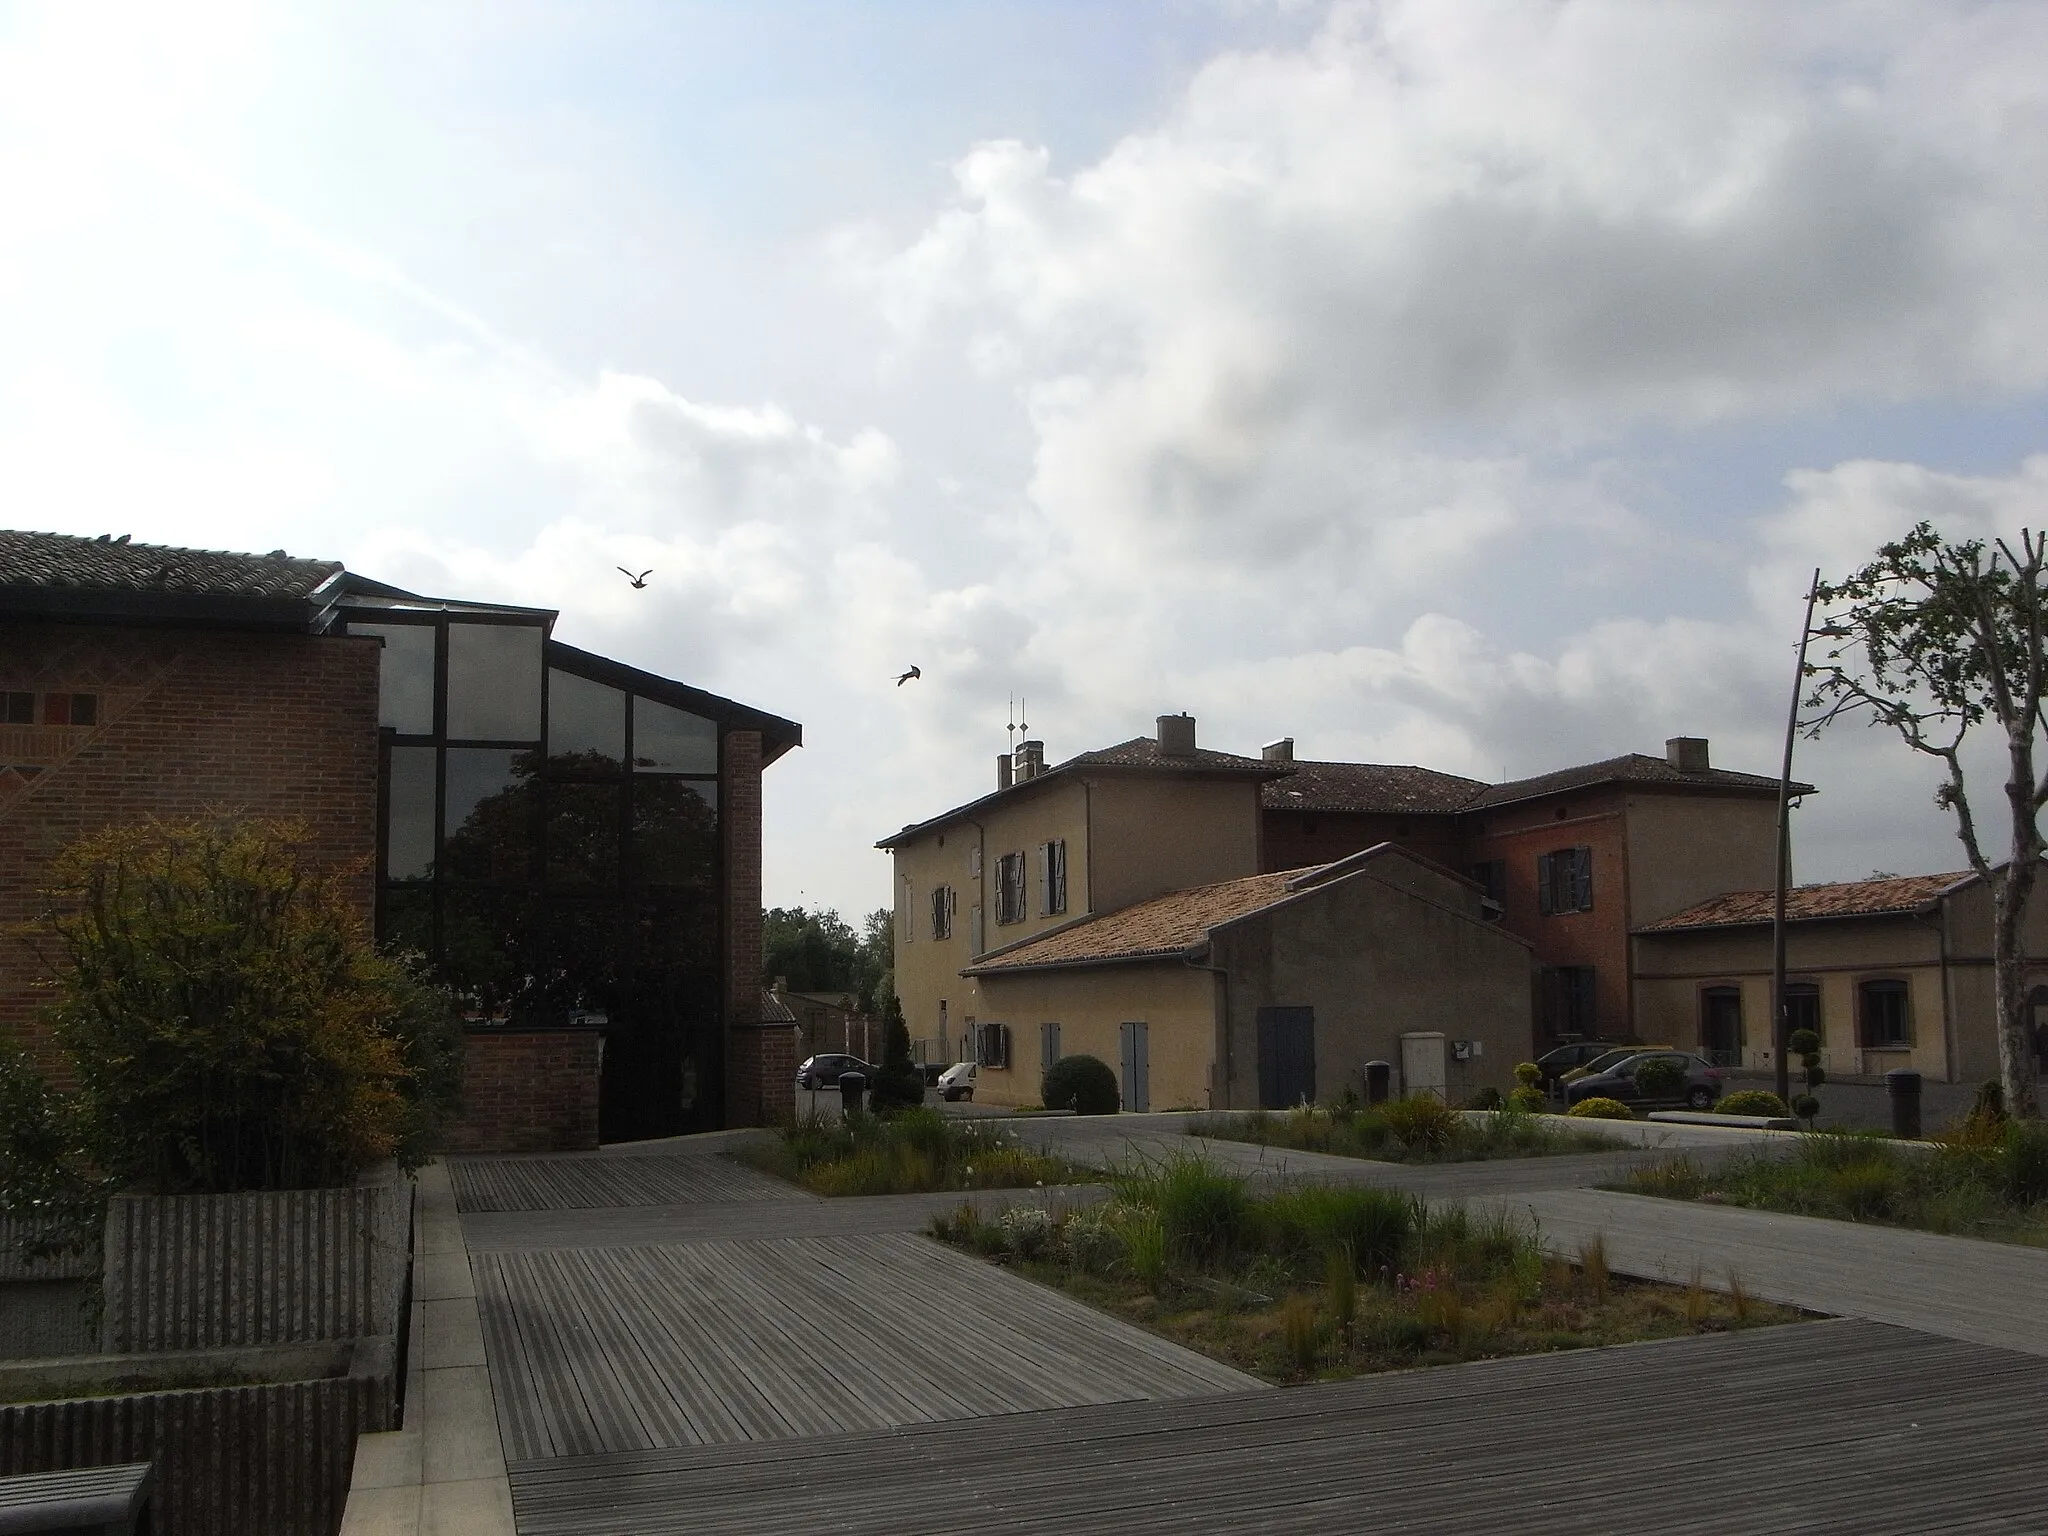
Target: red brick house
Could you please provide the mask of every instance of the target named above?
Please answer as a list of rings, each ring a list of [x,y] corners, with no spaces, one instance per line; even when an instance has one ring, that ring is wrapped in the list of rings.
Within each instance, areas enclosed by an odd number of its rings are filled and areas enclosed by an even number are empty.
[[[1639,1016],[1631,948],[1631,933],[1721,892],[1770,885],[1774,879],[1777,779],[1712,767],[1706,740],[1682,737],[1669,740],[1664,758],[1632,754],[1495,785],[1413,766],[1295,760],[1291,738],[1269,744],[1262,755],[1295,771],[1261,786],[1263,869],[1277,870],[1333,860],[1388,841],[1468,874],[1486,888],[1506,929],[1531,942],[1537,963],[1537,1044],[1562,1036],[1633,1037]]]
[[[760,976],[760,773],[802,739],[798,724],[554,640],[555,612],[419,596],[354,575],[335,562],[165,548],[120,541],[0,530],[0,1038],[36,1047],[34,959],[10,929],[28,915],[41,872],[58,849],[91,828],[143,816],[290,816],[308,825],[314,859],[352,880],[381,937],[425,952],[462,998],[470,1020],[463,1149],[532,1151],[765,1121],[788,1113],[793,1041],[789,1022],[762,1020]]]

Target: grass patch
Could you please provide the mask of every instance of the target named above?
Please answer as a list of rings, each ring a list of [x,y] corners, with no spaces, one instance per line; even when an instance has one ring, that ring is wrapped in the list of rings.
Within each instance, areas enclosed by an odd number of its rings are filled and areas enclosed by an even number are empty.
[[[947,1117],[927,1107],[878,1116],[857,1113],[843,1118],[806,1117],[782,1131],[773,1142],[738,1147],[733,1154],[742,1161],[829,1197],[1024,1187],[1095,1181],[1102,1175],[1022,1145],[1012,1133],[1001,1128]]]
[[[970,1204],[933,1221],[933,1235],[1269,1381],[1339,1378],[1374,1371],[1710,1332],[1794,1320],[1797,1312],[1705,1289],[1639,1283],[1610,1275],[1597,1243],[1575,1264],[1546,1257],[1527,1222],[1506,1212],[1476,1217],[1459,1204],[1436,1207],[1395,1190],[1306,1186],[1258,1196],[1240,1179],[1189,1155],[1119,1175],[1109,1202],[1077,1211],[1015,1210],[985,1221]]]
[[[1376,1107],[1359,1107],[1342,1103],[1327,1107],[1302,1106],[1292,1110],[1207,1114],[1189,1123],[1190,1135],[1366,1159],[1408,1163],[1456,1162],[1545,1156],[1613,1150],[1627,1144],[1597,1130],[1560,1127],[1524,1109],[1511,1106],[1472,1118],[1424,1095]]]
[[[1716,1203],[2048,1247],[2048,1125],[1974,1115],[1938,1136],[1932,1148],[1904,1146],[1876,1132],[1819,1131],[1802,1134],[1787,1153],[1782,1142],[1706,1168],[1682,1153],[1634,1172],[1619,1188],[1639,1194]]]

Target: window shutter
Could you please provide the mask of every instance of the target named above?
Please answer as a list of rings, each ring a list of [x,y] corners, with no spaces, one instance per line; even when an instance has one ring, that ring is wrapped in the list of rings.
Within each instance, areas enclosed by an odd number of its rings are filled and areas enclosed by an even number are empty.
[[[1554,898],[1552,876],[1553,859],[1548,855],[1538,855],[1536,861],[1539,912],[1543,915],[1550,915],[1554,909]]]
[[[1576,910],[1584,911],[1591,910],[1593,902],[1591,849],[1585,845],[1574,850]]]
[[[1053,910],[1051,902],[1051,877],[1050,843],[1040,843],[1035,850],[1038,891],[1038,911],[1041,916],[1049,914]]]
[[[1048,910],[1055,913],[1064,913],[1067,908],[1067,873],[1064,840],[1057,840],[1048,844],[1051,896]]]

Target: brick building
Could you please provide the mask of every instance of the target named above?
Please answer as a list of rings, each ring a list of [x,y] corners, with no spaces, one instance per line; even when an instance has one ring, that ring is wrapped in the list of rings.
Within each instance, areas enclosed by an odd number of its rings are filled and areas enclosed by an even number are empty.
[[[50,857],[85,830],[145,816],[288,816],[307,824],[312,860],[351,879],[381,938],[426,952],[462,998],[470,1027],[461,1148],[535,1151],[762,1121],[787,1114],[793,1032],[787,1021],[763,1021],[760,990],[760,771],[802,740],[798,724],[554,640],[554,612],[423,597],[353,575],[334,562],[161,548],[114,540],[0,531],[0,1037],[37,1047],[35,961],[12,927],[26,916]]]

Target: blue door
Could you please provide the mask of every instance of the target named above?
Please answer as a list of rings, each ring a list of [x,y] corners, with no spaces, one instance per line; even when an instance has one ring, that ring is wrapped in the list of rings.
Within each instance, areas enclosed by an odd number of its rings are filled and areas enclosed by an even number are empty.
[[[1141,1113],[1149,1111],[1149,1055],[1148,1024],[1141,1022],[1126,1022],[1121,1025],[1122,1089],[1122,1108],[1128,1112]]]

